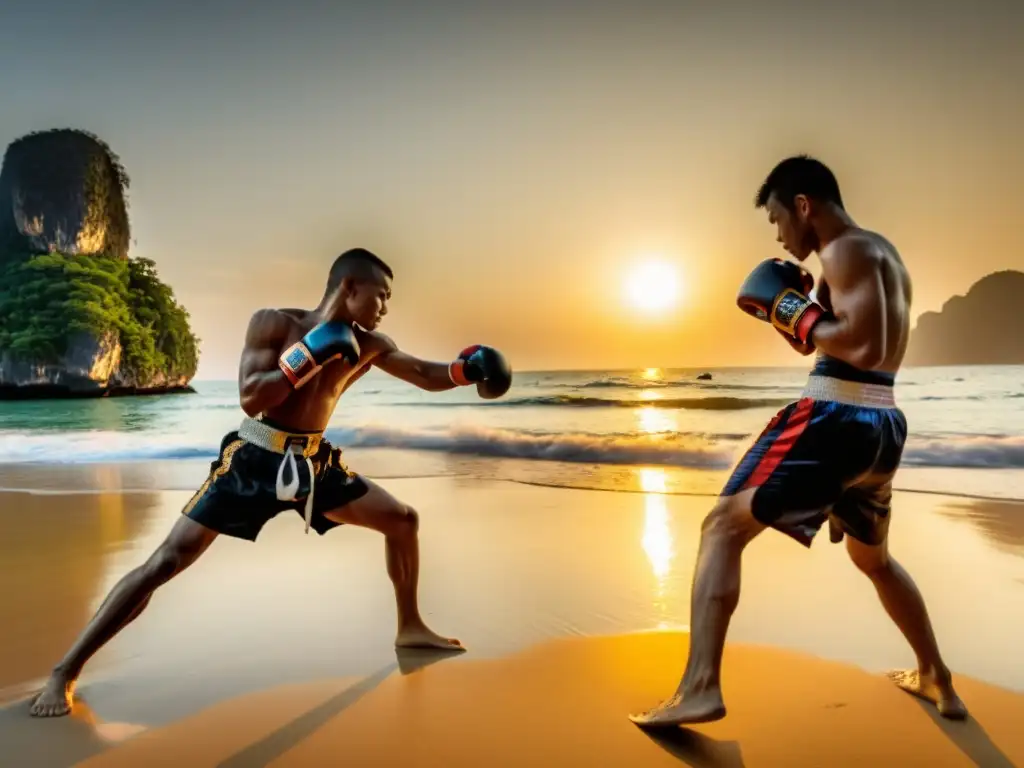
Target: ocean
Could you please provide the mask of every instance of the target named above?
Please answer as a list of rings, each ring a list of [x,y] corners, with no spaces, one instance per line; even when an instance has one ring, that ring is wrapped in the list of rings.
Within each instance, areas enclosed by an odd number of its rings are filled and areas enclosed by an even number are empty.
[[[449,475],[563,487],[632,492],[713,495],[750,441],[781,406],[799,396],[808,371],[802,368],[710,368],[711,380],[697,378],[705,369],[664,369],[517,373],[510,393],[499,401],[481,401],[471,388],[428,394],[374,369],[344,396],[326,433],[329,440],[345,449],[349,466],[376,479]],[[192,489],[200,483],[226,432],[236,428],[242,418],[235,381],[196,381],[196,394],[88,400],[3,402],[0,406],[0,464],[122,464],[121,482],[147,489]],[[1024,499],[1024,365],[908,368],[898,376],[895,395],[909,422],[910,435],[896,485],[901,490],[1008,499]]]

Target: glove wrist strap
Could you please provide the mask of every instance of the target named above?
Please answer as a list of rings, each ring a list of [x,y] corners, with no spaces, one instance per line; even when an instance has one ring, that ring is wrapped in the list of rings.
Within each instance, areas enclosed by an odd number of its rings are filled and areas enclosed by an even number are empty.
[[[453,384],[457,386],[468,386],[471,382],[466,378],[465,371],[465,360],[458,359],[451,362],[448,367],[448,375]]]
[[[308,348],[300,341],[294,344],[285,351],[279,359],[279,367],[289,380],[295,390],[300,388],[318,373],[320,369]]]
[[[773,304],[770,317],[773,325],[802,343],[806,343],[814,326],[825,314],[824,309],[798,291],[792,288],[787,288],[777,296]]]

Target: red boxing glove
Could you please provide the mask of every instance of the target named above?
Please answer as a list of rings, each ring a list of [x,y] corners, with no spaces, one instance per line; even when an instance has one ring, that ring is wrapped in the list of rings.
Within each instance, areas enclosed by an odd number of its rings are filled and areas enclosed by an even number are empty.
[[[809,299],[807,295],[813,287],[813,277],[797,264],[780,259],[768,259],[759,264],[745,280],[739,291],[737,303],[742,310],[770,324],[802,344],[808,344],[815,325],[830,315],[824,308]]]
[[[463,350],[453,362],[449,364],[449,377],[453,383],[459,386],[467,386],[475,383],[479,395],[485,399],[495,399],[505,394],[512,384],[512,371],[504,357],[495,349],[482,345],[473,345]]]

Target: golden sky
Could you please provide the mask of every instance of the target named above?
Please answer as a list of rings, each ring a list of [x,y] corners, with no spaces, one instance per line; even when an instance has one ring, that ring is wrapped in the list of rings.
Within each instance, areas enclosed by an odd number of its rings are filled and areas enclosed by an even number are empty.
[[[204,13],[103,2],[85,12],[68,3],[42,2],[6,14],[0,29],[0,140],[7,142],[31,130],[72,125],[98,133],[118,152],[132,179],[133,255],[149,256],[190,312],[203,345],[199,378],[232,378],[248,316],[259,306],[315,306],[331,259],[350,246],[373,248],[397,271],[391,312],[383,327],[407,351],[444,360],[469,343],[486,342],[504,349],[516,369],[805,364],[769,329],[735,308],[735,289],[758,260],[782,253],[752,196],[772,165],[787,154],[809,151],[834,168],[853,218],[886,234],[901,251],[916,283],[915,314],[929,310],[993,270],[1024,267],[1017,222],[1024,207],[1024,45],[1024,4],[983,2],[942,11],[939,4],[872,2],[834,8],[818,3],[633,3],[571,2],[479,10],[468,4],[377,3],[372,10],[308,5],[213,3]],[[639,316],[623,298],[622,281],[648,256],[674,263],[683,279],[678,305],[659,315]]]

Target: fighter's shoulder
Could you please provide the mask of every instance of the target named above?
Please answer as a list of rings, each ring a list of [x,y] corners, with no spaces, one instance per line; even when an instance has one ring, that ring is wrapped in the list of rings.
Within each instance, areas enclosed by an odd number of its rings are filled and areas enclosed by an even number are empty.
[[[250,332],[257,332],[263,335],[274,335],[287,333],[302,322],[300,315],[304,311],[300,310],[273,308],[262,308],[255,311],[250,318],[249,325]]]
[[[851,278],[882,267],[885,262],[893,257],[891,252],[886,247],[883,240],[873,233],[865,231],[851,231],[834,240],[821,256],[823,270],[829,277],[831,282],[843,282],[844,276]]]
[[[859,259],[878,260],[885,258],[890,250],[894,250],[885,238],[878,234],[867,230],[853,230],[844,234],[834,241],[834,247],[829,254],[835,257],[842,257]]]
[[[357,330],[357,337],[359,340],[361,349],[365,352],[369,352],[373,356],[377,356],[397,351],[399,346],[387,335],[377,330]]]

